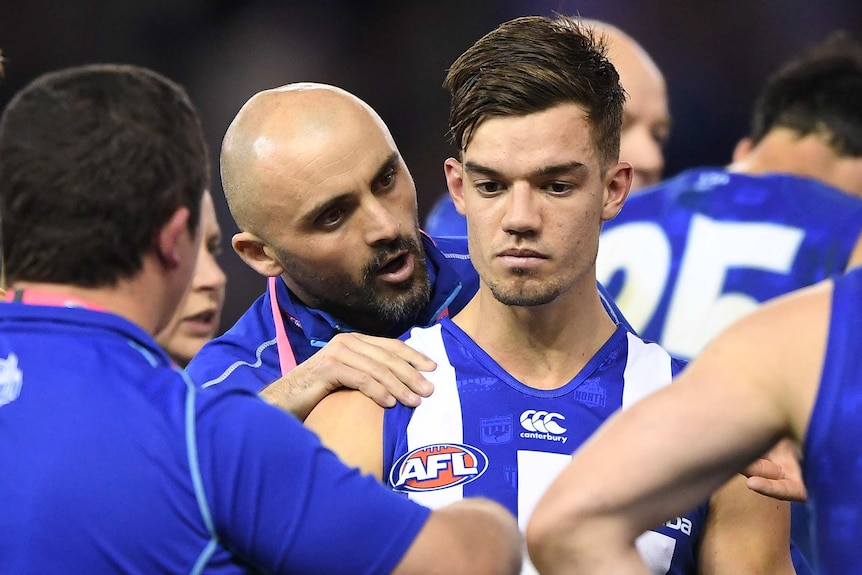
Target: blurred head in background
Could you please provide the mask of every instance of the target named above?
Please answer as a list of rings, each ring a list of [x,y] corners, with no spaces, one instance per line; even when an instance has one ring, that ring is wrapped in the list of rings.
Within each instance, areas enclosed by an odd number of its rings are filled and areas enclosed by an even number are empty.
[[[613,25],[598,20],[584,19],[583,23],[604,36],[608,47],[608,55],[619,75],[621,83],[627,94],[624,110],[624,118],[620,141],[620,160],[631,163],[634,169],[631,193],[658,182],[662,179],[664,164],[664,147],[670,134],[671,124],[667,90],[663,74],[651,57],[632,37]]]
[[[215,258],[220,254],[222,237],[211,195],[208,191],[203,198],[201,210],[201,221],[202,239],[199,250],[199,254],[192,281],[187,292],[170,322],[156,337],[157,341],[179,365],[185,366],[203,345],[216,335],[225,298],[226,276]]]

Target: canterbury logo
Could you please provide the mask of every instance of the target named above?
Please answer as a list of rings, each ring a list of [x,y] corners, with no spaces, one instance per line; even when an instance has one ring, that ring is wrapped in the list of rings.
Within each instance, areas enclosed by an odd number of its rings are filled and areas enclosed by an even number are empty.
[[[520,416],[520,422],[522,427],[528,431],[540,433],[548,433],[556,435],[561,435],[568,430],[554,420],[565,420],[564,416],[558,413],[539,410],[526,410]]]

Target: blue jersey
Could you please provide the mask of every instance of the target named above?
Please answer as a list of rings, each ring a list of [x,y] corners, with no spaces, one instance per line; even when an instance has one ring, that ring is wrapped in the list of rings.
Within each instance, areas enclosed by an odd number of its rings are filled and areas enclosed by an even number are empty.
[[[862,444],[859,439],[862,428],[862,268],[835,279],[828,342],[818,394],[810,419],[804,446],[803,471],[808,491],[808,503],[813,524],[816,569],[824,575],[855,574],[862,572],[862,473]]]
[[[357,331],[324,312],[306,306],[288,290],[283,281],[277,280],[273,291],[276,295],[279,318],[274,317],[271,295],[269,291],[260,296],[243,316],[224,334],[207,343],[189,363],[187,370],[193,380],[204,388],[225,382],[258,392],[283,375],[279,348],[276,332],[282,325],[296,364],[304,362],[339,333]],[[432,287],[432,299],[416,316],[393,328],[391,335],[396,338],[412,326],[431,326],[441,315],[454,314],[461,310],[477,291],[479,279],[469,257],[466,238],[438,238],[433,241],[423,236],[427,264]],[[631,329],[602,286],[598,284],[597,289],[607,312],[614,322]]]
[[[440,197],[429,213],[426,219],[424,228],[427,233],[435,237],[462,237],[467,235],[467,231],[466,218],[457,211],[452,200],[448,193]]]
[[[199,390],[178,370],[150,336],[135,325],[117,316],[88,309],[0,303],[0,537],[0,574],[116,574],[383,573],[393,570],[423,525],[430,511],[390,492],[373,479],[345,466],[296,420],[244,390]]]
[[[692,358],[717,332],[768,299],[817,282],[845,270],[853,247],[862,232],[862,201],[810,179],[784,175],[749,176],[720,169],[690,170],[657,186],[631,196],[617,217],[606,223],[600,239],[597,273],[636,331],[646,339],[658,342],[674,356]]]
[[[435,384],[435,392],[415,409],[399,406],[384,412],[384,478],[391,488],[432,509],[468,496],[484,496],[499,502],[516,515],[523,529],[538,499],[571,458],[571,454],[618,408],[629,406],[647,394],[667,384],[684,364],[671,358],[656,344],[648,344],[620,327],[571,382],[556,390],[538,390],[517,381],[447,318],[430,328],[412,330],[404,336],[410,345],[433,359],[439,367],[425,376]],[[696,549],[706,512],[705,504],[688,516],[679,517],[641,536],[637,547],[654,573],[692,574],[696,572]]]

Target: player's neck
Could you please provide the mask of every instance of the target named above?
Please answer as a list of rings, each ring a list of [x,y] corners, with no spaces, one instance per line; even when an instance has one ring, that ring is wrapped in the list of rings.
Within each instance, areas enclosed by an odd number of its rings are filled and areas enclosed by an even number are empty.
[[[85,307],[118,315],[136,324],[151,334],[155,333],[159,321],[152,305],[147,305],[148,301],[152,301],[152,294],[135,282],[122,280],[115,285],[99,287],[85,287],[69,284],[41,282],[18,281],[10,285],[7,291],[11,294],[17,293],[22,302],[38,305],[48,305]]]
[[[782,173],[806,177],[819,177],[819,172],[824,171],[823,166],[829,166],[835,160],[835,154],[828,142],[821,134],[812,134],[801,136],[793,130],[785,128],[774,128],[755,145],[742,158],[736,158],[734,162],[728,166],[728,171],[753,175]]]
[[[557,389],[573,379],[613,333],[616,327],[608,316],[594,290],[582,295],[574,294],[540,306],[511,306],[499,303],[483,285],[477,296],[452,320],[505,370],[526,385],[540,389]]]

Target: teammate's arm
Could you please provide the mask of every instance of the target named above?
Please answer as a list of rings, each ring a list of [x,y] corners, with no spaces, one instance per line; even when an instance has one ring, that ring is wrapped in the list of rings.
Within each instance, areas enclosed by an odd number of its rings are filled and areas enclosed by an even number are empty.
[[[392,575],[476,575],[500,573],[513,574],[520,572],[522,557],[522,537],[512,516],[499,504],[483,498],[468,498],[434,511],[418,536]],[[488,544],[493,541],[493,547]]]
[[[798,441],[804,436],[822,368],[830,315],[831,282],[767,303],[720,335],[684,370],[674,383],[613,417],[577,451],[571,463],[548,489],[534,512],[526,533],[530,554],[541,573],[645,573],[634,549],[633,539],[648,528],[693,507],[774,444],[783,433]]]

